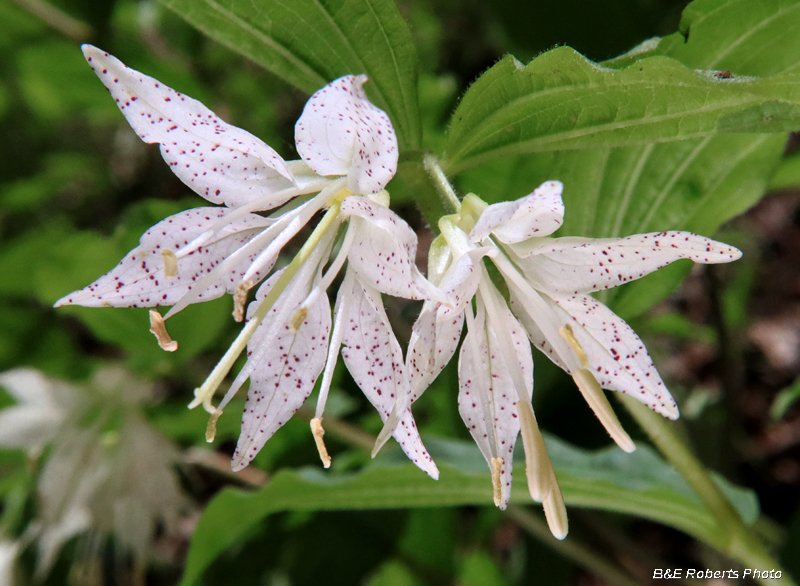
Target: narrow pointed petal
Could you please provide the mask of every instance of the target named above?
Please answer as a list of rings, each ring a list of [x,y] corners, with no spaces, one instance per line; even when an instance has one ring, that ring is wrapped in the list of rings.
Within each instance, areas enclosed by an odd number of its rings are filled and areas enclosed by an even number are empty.
[[[517,410],[518,398],[509,368],[520,369],[526,385],[527,399],[531,397],[533,382],[533,363],[529,344],[522,327],[507,309],[501,314],[503,323],[487,323],[486,313],[479,296],[476,315],[463,342],[459,358],[459,412],[491,469],[493,458],[501,458],[503,462],[500,475],[501,483],[501,495],[499,507],[505,509],[510,497],[513,451],[520,429],[520,422]],[[506,358],[495,333],[498,328],[505,328],[512,338],[516,356]]]
[[[468,237],[473,242],[480,242],[492,233],[502,242],[509,244],[521,242],[530,238],[548,236],[557,230],[563,224],[564,207],[561,197],[563,186],[559,181],[549,181],[542,184],[527,196],[514,201],[494,204],[484,210]]]
[[[483,248],[473,250],[462,256],[448,268],[442,279],[441,288],[452,307],[447,306],[437,301],[430,300],[425,302],[421,312],[413,327],[407,351],[406,364],[411,390],[413,403],[433,381],[449,362],[456,350],[461,336],[464,318],[464,309],[476,293],[482,272],[475,266],[490,249]]]
[[[384,112],[370,103],[362,87],[368,77],[350,75],[339,78],[318,91],[309,99],[302,114],[295,127],[296,148],[302,159],[318,174],[324,176],[338,175],[348,177],[348,189],[359,194],[374,194],[383,190],[396,172],[398,156],[397,140],[390,120]]]
[[[52,388],[58,383],[48,378],[40,372],[31,368],[17,368],[0,374],[0,385],[19,403],[28,404],[35,407],[45,408],[56,403],[56,396],[64,390]],[[67,385],[58,385],[65,387]]]
[[[350,228],[355,234],[348,258],[349,265],[358,273],[359,279],[382,293],[409,299],[429,299],[436,295],[436,289],[421,274],[415,264],[417,241],[416,233],[400,217],[385,206],[363,197],[352,196],[345,199],[341,208],[342,217],[350,217]]]
[[[602,388],[622,392],[634,397],[663,416],[673,419],[678,417],[677,405],[661,379],[643,343],[629,325],[604,305],[588,295],[575,295],[548,300],[548,304],[566,323],[570,323],[575,337],[586,354],[588,361],[588,369]]]
[[[116,58],[90,45],[83,45],[83,52],[92,68],[109,91],[127,120],[143,141],[150,143],[159,143],[162,155],[173,171],[187,186],[212,203],[223,203],[235,207],[268,193],[287,188],[293,184],[293,176],[286,163],[274,150],[250,133],[226,123],[201,103],[162,84],[158,81],[126,66]],[[266,210],[286,202],[289,198],[282,198],[270,203]]]
[[[165,267],[170,267],[164,256],[178,250],[203,233],[215,222],[231,211],[227,208],[202,207],[184,211],[163,220],[144,233],[138,247],[129,252],[114,269],[90,285],[59,300],[56,305],[80,305],[90,307],[149,307],[173,305],[192,289],[194,283],[272,222],[256,214],[248,214],[231,222],[203,247],[177,260],[177,275],[165,276]],[[233,293],[258,251],[219,278],[197,297],[197,301],[205,301],[221,297],[225,292]],[[262,278],[272,268],[272,263],[258,271],[257,279]]]
[[[351,313],[343,321],[343,343],[342,356],[347,367],[354,379],[370,402],[374,405],[384,422],[388,419],[402,395],[410,392],[404,367],[401,349],[391,328],[378,292],[367,284],[359,282],[358,277],[344,281],[351,285],[349,289],[342,287],[339,292],[339,299],[347,298],[347,307]],[[399,422],[393,434],[407,456],[420,468],[434,478],[438,478],[438,471],[421,440],[409,408],[405,407],[399,414]]]
[[[464,321],[463,310],[444,320],[437,320],[437,307],[440,303],[432,301],[426,301],[420,314],[414,325],[408,347],[406,362],[406,370],[408,374],[411,391],[411,402],[415,402],[449,362],[456,350],[460,339]]]
[[[272,308],[254,334],[248,345],[248,358],[254,355],[256,349],[260,350],[257,361],[250,373],[250,385],[242,419],[242,430],[233,458],[232,469],[236,471],[246,467],[269,439],[295,413],[308,397],[325,365],[331,326],[331,312],[327,294],[317,295],[298,318],[296,312],[277,329],[277,335],[271,336],[267,335],[273,324],[273,317],[279,315],[277,306]],[[249,312],[251,316],[269,292],[275,280],[271,280],[259,289],[256,301],[250,305]],[[296,309],[302,305],[304,297],[301,291],[294,291],[291,299],[296,300]]]
[[[18,403],[0,411],[0,446],[7,448],[23,448],[35,453],[42,449],[58,434],[60,424],[79,399],[75,391],[70,385],[58,380],[48,378],[38,371],[30,368],[18,368],[0,374],[0,384]]]
[[[515,252],[523,257],[518,262],[528,279],[535,288],[546,292],[576,294],[611,288],[642,277],[679,259],[689,259],[701,264],[711,264],[731,262],[741,257],[741,252],[736,248],[687,232],[664,232],[637,235],[615,239],[596,239],[566,238],[548,239],[516,247]]]

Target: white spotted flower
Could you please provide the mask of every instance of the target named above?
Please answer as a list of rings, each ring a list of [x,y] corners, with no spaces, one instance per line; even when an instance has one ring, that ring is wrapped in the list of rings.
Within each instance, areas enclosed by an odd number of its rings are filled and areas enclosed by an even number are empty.
[[[637,279],[678,259],[689,259],[703,264],[729,262],[742,256],[738,249],[686,232],[667,232],[612,239],[550,238],[563,222],[562,183],[550,180],[522,199],[488,206],[473,194],[466,197],[458,214],[440,219],[441,236],[431,250],[430,279],[451,297],[451,307],[427,300],[414,329],[407,358],[414,400],[454,355],[465,317],[469,328],[459,353],[459,411],[493,472],[496,505],[505,508],[510,494],[511,458],[516,437],[522,431],[531,496],[544,504],[551,530],[559,538],[567,534],[566,515],[558,486],[531,408],[532,378],[531,344],[573,377],[586,400],[618,445],[628,452],[636,448],[613,412],[601,388],[627,393],[668,418],[678,418],[677,406],[664,385],[640,338],[625,322],[589,294]],[[511,307],[494,286],[482,258],[489,257],[508,287]],[[474,314],[470,299],[475,298]]]
[[[116,268],[87,287],[64,297],[56,305],[127,307],[173,306],[165,316],[151,310],[151,326],[162,347],[173,352],[178,346],[167,333],[164,321],[190,304],[233,294],[235,319],[248,321],[238,339],[197,394],[193,405],[203,404],[213,415],[207,436],[213,437],[214,424],[222,408],[247,379],[251,381],[233,468],[242,469],[306,399],[327,364],[317,417],[311,424],[324,462],[330,464],[322,442],[321,417],[333,367],[341,343],[346,364],[363,391],[381,414],[409,457],[434,478],[438,474],[419,437],[405,398],[409,390],[398,345],[382,306],[381,293],[419,300],[437,294],[413,264],[418,239],[412,229],[388,208],[388,194],[383,190],[396,171],[398,156],[396,136],[387,115],[369,102],[363,89],[366,76],[344,76],[312,95],[295,127],[296,145],[302,160],[285,162],[272,148],[244,130],[226,124],[201,103],[167,87],[92,46],[83,45],[84,54],[136,132],[147,143],[159,143],[162,155],[176,175],[197,193],[218,207],[196,207],[161,221],[143,234],[139,246],[126,255]],[[288,266],[269,276],[284,245],[321,211],[326,213],[296,257]],[[246,346],[248,359],[219,408],[211,407],[212,395]],[[347,260],[348,264],[333,321],[326,291]],[[266,278],[248,309],[248,291]]]

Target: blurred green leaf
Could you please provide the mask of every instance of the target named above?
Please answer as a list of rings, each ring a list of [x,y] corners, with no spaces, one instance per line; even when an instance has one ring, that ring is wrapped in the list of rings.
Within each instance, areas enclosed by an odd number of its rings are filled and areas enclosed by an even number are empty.
[[[96,157],[87,154],[74,152],[57,152],[45,156],[42,161],[43,165],[39,172],[31,176],[12,182],[0,185],[0,195],[5,209],[16,212],[25,211],[45,204],[51,199],[64,193],[83,198],[99,193],[105,185],[103,165]]]
[[[419,508],[409,512],[408,522],[399,542],[400,549],[405,556],[420,566],[442,573],[451,573],[455,553],[457,529],[457,522],[456,511],[452,508]]]
[[[98,88],[98,82],[95,75],[86,64],[81,53],[74,44],[64,41],[46,41],[25,47],[16,54],[16,64],[19,84],[28,106],[41,121],[50,123],[62,120],[80,111],[92,121],[102,121],[115,120],[119,116],[113,101],[109,99],[107,93]]]
[[[651,335],[666,334],[706,344],[716,344],[717,336],[715,330],[708,326],[698,324],[677,311],[670,312],[650,317],[644,317],[637,321],[635,330],[641,334],[646,333]]]
[[[778,168],[769,185],[769,190],[780,190],[800,186],[800,153],[796,153],[782,160]]]
[[[770,415],[773,421],[781,420],[790,407],[800,399],[800,377],[792,385],[780,391],[774,400],[770,410]]]
[[[480,77],[468,90],[454,114],[444,161],[445,169],[452,173],[498,157],[533,152],[653,143],[709,136],[721,132],[778,132],[800,128],[797,85],[800,79],[789,75],[774,79],[731,82],[693,72],[676,61],[662,57],[646,59],[620,71],[599,67],[566,46],[544,53],[524,67],[512,57],[505,58]]]
[[[409,29],[392,0],[269,0],[258,3],[236,2],[232,0],[161,0],[164,4],[209,36],[258,63],[307,93],[312,93],[334,79],[347,74],[367,74],[371,81],[364,87],[374,103],[389,114],[403,149],[419,149],[421,136],[417,95],[417,54]]]
[[[41,21],[19,7],[9,2],[2,2],[0,5],[0,22],[4,23],[0,30],[0,49],[7,51],[17,46],[25,40],[39,36],[42,32],[46,30],[46,25]]]
[[[432,507],[467,505],[492,505],[491,482],[485,461],[472,443],[427,439],[426,444],[439,465],[441,474],[439,481],[433,481],[405,460],[399,450],[392,451],[358,474],[333,477],[316,468],[279,471],[267,486],[253,492],[227,489],[218,494],[208,506],[193,536],[182,585],[193,585],[216,557],[245,538],[266,516],[281,511],[306,511]],[[576,448],[554,438],[548,438],[547,444],[567,505],[596,508],[635,515],[670,525],[714,545],[720,538],[720,531],[712,517],[679,474],[645,445],[632,454],[626,454],[615,448],[592,452]],[[758,515],[758,504],[754,494],[716,477],[716,481],[746,521],[752,523]],[[515,468],[516,481],[511,501],[518,504],[531,502],[524,480],[523,465]]]
[[[458,576],[458,583],[467,586],[508,586],[508,582],[503,576],[500,570],[487,552],[478,550],[468,553],[463,560]]]
[[[366,582],[366,586],[419,586],[423,583],[416,578],[406,565],[401,562],[392,560],[384,563],[380,567]]]

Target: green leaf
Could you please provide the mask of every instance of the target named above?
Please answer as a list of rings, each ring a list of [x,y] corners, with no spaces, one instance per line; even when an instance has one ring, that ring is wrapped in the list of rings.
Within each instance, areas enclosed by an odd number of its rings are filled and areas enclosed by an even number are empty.
[[[800,107],[796,99],[800,78],[789,75],[767,80],[722,80],[695,72],[669,58],[655,57],[644,59],[620,71],[599,67],[566,46],[544,53],[525,67],[511,57],[505,58],[480,77],[468,90],[454,115],[444,161],[446,170],[453,173],[497,157],[534,152],[656,143],[709,136],[721,132],[772,132],[800,128]]]
[[[800,377],[792,385],[780,391],[774,400],[770,410],[770,415],[773,421],[781,420],[791,406],[800,399]]]
[[[409,29],[392,0],[266,0],[256,3],[231,0],[161,0],[164,4],[212,38],[251,59],[307,93],[312,93],[334,79],[344,75],[366,73],[371,81],[365,86],[371,100],[390,115],[402,148],[409,149],[419,148],[421,137],[417,89],[418,64],[416,51]]]
[[[423,583],[416,578],[406,565],[398,561],[393,560],[383,563],[380,567],[366,582],[366,586],[418,586]]]
[[[731,72],[735,75],[773,75],[779,73],[800,71],[797,56],[800,52],[800,1],[795,0],[697,0],[687,7],[682,16],[680,32],[661,39],[649,40],[627,54],[602,64],[607,66],[623,67],[646,56],[667,55],[680,61],[689,67]]]
[[[200,521],[192,539],[182,586],[195,584],[209,565],[225,550],[246,538],[265,517],[279,511],[307,511],[385,509],[492,504],[491,480],[486,464],[476,447],[472,443],[429,439],[425,443],[439,464],[441,475],[438,481],[430,480],[396,450],[357,474],[335,477],[316,468],[279,471],[267,486],[252,492],[226,488],[212,500]],[[578,449],[554,438],[548,438],[547,445],[567,504],[627,513],[668,524],[712,544],[720,538],[719,528],[681,476],[646,446],[641,446],[631,455],[614,448],[593,452]],[[716,482],[729,496],[746,521],[752,523],[758,515],[758,504],[752,492],[731,486],[719,477]],[[524,464],[515,467],[516,482],[512,492],[512,502],[518,505],[531,502],[524,480]]]
[[[800,153],[796,153],[788,157],[781,161],[780,166],[770,182],[769,187],[770,190],[779,190],[793,187],[800,186]]]
[[[764,193],[781,158],[786,136],[782,133],[716,136],[659,144],[526,155],[492,162],[462,174],[461,185],[490,201],[513,199],[526,194],[543,181],[557,178],[565,183],[566,221],[559,235],[601,237],[612,237],[644,232],[677,229],[712,235],[725,221],[749,209]],[[636,61],[654,55],[678,57],[691,67],[705,69],[718,66],[749,74],[782,74],[757,84],[764,95],[793,94],[793,88],[775,89],[790,77],[782,75],[800,68],[800,52],[788,50],[769,40],[770,51],[761,51],[762,31],[770,38],[782,38],[782,19],[786,18],[789,29],[800,25],[800,11],[786,11],[787,2],[700,1],[692,3],[684,14],[682,31],[665,39],[648,41],[624,56],[603,64],[633,69],[651,61]],[[692,265],[683,261],[605,294],[603,300],[624,318],[634,317],[676,289]],[[757,116],[772,115],[764,103],[720,118],[719,127],[758,126]],[[790,186],[794,180],[791,162],[785,164],[780,186]],[[759,60],[749,58],[738,68],[734,55],[760,55]],[[721,77],[716,83],[723,85],[732,82]],[[737,14],[747,6],[744,21]],[[736,44],[736,51],[727,51],[727,44]]]
[[[463,561],[459,573],[457,583],[462,584],[467,584],[471,586],[508,586],[509,582],[503,577],[502,573],[497,565],[487,552],[479,550],[467,553]]]

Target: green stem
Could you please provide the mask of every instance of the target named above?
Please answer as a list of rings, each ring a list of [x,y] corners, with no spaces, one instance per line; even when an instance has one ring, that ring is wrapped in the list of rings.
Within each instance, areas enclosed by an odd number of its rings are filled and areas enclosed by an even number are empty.
[[[51,4],[43,0],[11,0],[17,5],[31,13],[62,34],[72,40],[77,42],[82,43],[92,40],[94,33],[90,26],[70,16]]]
[[[721,536],[719,549],[725,554],[739,561],[747,568],[762,570],[774,570],[783,572],[780,580],[767,578],[757,580],[763,584],[780,584],[784,586],[797,586],[792,579],[754,536],[752,529],[747,527],[739,514],[712,479],[708,472],[689,447],[675,432],[667,420],[632,397],[619,394],[619,399],[665,457],[679,472],[696,492],[706,508],[715,519],[724,535]]]
[[[516,523],[538,540],[574,562],[590,571],[610,584],[617,586],[641,586],[641,583],[630,576],[622,569],[611,563],[574,539],[558,540],[551,534],[546,521],[526,508],[511,505],[506,511],[507,515],[514,519]]]
[[[437,188],[432,178],[426,170],[420,157],[401,159],[397,173],[389,186],[393,202],[404,201],[411,201],[415,203],[434,233],[438,233],[437,223],[440,217],[449,213],[448,208],[444,203],[441,197],[437,195]]]
[[[461,204],[452,186],[443,171],[436,158],[431,154],[426,154],[423,159],[424,166],[432,180],[441,198],[445,209],[449,209],[447,213],[455,213],[459,211]]]

